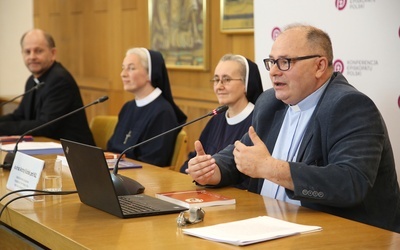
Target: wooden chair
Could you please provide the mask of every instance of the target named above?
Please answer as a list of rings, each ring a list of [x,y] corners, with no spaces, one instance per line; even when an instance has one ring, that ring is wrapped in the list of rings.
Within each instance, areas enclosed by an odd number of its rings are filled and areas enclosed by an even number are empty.
[[[91,131],[93,135],[96,145],[104,150],[106,150],[108,141],[112,135],[118,121],[118,116],[100,115],[99,116],[95,116],[91,121],[90,126]]]
[[[180,168],[187,158],[187,143],[188,145],[187,136],[187,132],[182,129],[179,133],[176,140],[174,148],[174,151],[170,166],[169,168],[172,170],[180,172]]]

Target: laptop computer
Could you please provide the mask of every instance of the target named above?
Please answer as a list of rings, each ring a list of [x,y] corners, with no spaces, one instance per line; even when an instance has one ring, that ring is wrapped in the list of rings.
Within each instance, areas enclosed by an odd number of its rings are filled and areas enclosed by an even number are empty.
[[[148,216],[175,213],[187,210],[187,208],[150,196],[143,194],[118,196],[115,189],[103,151],[101,148],[88,145],[64,139],[61,139],[61,143],[81,202],[85,204],[122,218],[128,218]],[[140,206],[140,208],[135,207]]]

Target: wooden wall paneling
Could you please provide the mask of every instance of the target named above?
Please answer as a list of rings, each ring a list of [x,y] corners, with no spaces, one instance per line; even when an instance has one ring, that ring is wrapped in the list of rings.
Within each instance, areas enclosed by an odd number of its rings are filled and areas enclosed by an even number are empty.
[[[52,15],[60,15],[61,10],[63,6],[62,6],[64,1],[54,0],[48,0],[48,1],[50,8],[49,14]]]
[[[69,47],[68,40],[65,38],[69,36],[66,33],[65,28],[67,21],[67,14],[64,10],[66,9],[66,1],[48,0],[48,4],[49,6],[47,14],[48,18],[45,30],[49,32],[53,37],[55,41],[57,50],[57,60],[63,63],[64,66],[70,65],[71,63],[69,60],[68,52],[67,50]]]
[[[94,5],[90,5],[87,13],[85,13],[83,22],[84,30],[85,34],[83,38],[84,39],[83,43],[84,51],[83,57],[84,63],[84,71],[83,75],[86,77],[101,77],[108,78],[108,61],[109,39],[108,32],[109,32],[107,23],[108,21],[108,11],[97,11],[94,9]]]
[[[120,77],[121,67],[122,62],[121,55],[122,49],[123,51],[121,40],[122,42],[122,29],[121,25],[122,19],[121,11],[122,13],[121,1],[116,1],[110,0],[109,3],[109,10],[108,8],[109,15],[108,28],[107,26],[108,32],[105,34],[109,37],[108,44],[109,48],[108,53],[108,78],[111,83],[110,87],[113,89],[117,89],[121,90],[121,84],[115,84],[116,82],[121,83]]]
[[[126,4],[124,4],[125,7],[121,9],[121,21],[120,25],[121,37],[122,50],[121,52],[119,66],[121,66],[125,53],[129,48],[136,47],[142,47],[149,48],[149,35],[148,12],[148,8],[147,1],[137,1],[136,8],[126,8]],[[126,2],[126,0],[122,2]]]
[[[92,0],[93,2],[93,8],[94,12],[101,12],[105,11],[104,12],[108,11],[108,5],[107,0]]]
[[[81,88],[80,92],[83,99],[86,100],[87,104],[96,100],[100,97],[105,96],[103,95],[108,95],[108,91],[106,90],[102,90],[87,88]],[[88,122],[90,122],[94,116],[101,114],[107,114],[108,110],[109,100],[108,101],[102,102],[87,108],[85,110],[87,116]]]
[[[35,28],[40,28],[50,33],[54,36],[52,28],[55,26],[61,25],[59,23],[53,24],[51,22],[57,21],[54,17],[57,11],[52,9],[54,8],[58,9],[57,8],[56,2],[55,4],[53,0],[38,0],[34,1],[34,12],[33,10],[34,18],[34,24]],[[53,13],[53,18],[51,18],[52,14],[50,13]],[[57,45],[57,40],[56,43]]]
[[[84,2],[80,0],[70,0],[68,1],[69,7],[69,12],[72,13],[81,13],[82,15],[84,8],[83,2],[84,4]]]
[[[206,103],[201,101],[183,100],[177,99],[175,101],[178,106],[182,108],[182,110],[188,117],[187,122],[191,121],[206,114],[218,106],[218,104],[209,102],[210,103]],[[203,129],[209,120],[211,118],[209,117],[203,119],[189,125],[184,128],[188,135],[187,153],[194,150],[194,142],[199,139],[200,134]]]
[[[87,89],[102,90],[108,91],[110,87],[110,84],[108,79],[99,77],[86,77],[76,76],[75,79],[79,84],[79,86]],[[90,102],[94,101],[92,100],[88,101]]]
[[[217,99],[213,91],[212,85],[207,88],[201,88],[199,87],[195,88],[188,86],[172,86],[171,88],[174,96],[174,99],[180,99],[187,100],[200,101],[206,103],[216,103]]]
[[[108,79],[102,78],[90,77],[86,77],[76,76],[75,79],[80,87],[81,96],[85,105],[90,103],[105,95],[109,96],[109,100],[105,102],[95,105],[87,109],[91,109],[86,112],[89,123],[93,117],[97,115],[105,115],[109,114],[110,104],[109,86],[110,86]]]
[[[212,36],[211,39],[211,45],[212,43],[210,54],[211,54],[212,62],[210,70],[213,74],[215,68],[218,63],[219,59],[225,54],[230,53],[234,53],[232,46],[232,42],[233,36],[225,34],[220,31],[220,1],[213,1],[211,8],[212,8],[211,17],[211,28],[210,26]]]
[[[113,88],[121,91],[116,105],[117,109],[113,111],[118,113],[124,103],[133,99],[134,94],[123,91],[123,86],[120,75],[122,62],[128,49],[134,47],[143,47],[148,48],[149,40],[148,15],[148,5],[147,1],[121,0],[121,5],[119,13],[120,19],[118,26],[120,40],[119,41],[119,49],[115,51],[115,69],[113,72]]]
[[[240,54],[254,61],[255,56],[254,53],[254,37],[253,35],[245,34],[239,34],[233,39],[232,40],[232,50],[236,52],[234,53]]]
[[[83,75],[84,66],[83,57],[82,57],[84,50],[82,41],[84,37],[83,21],[84,9],[83,1],[77,0],[71,0],[66,2],[67,6],[66,5],[67,12],[66,19],[63,30],[63,39],[68,45],[58,49],[65,52],[66,57],[62,58],[61,63],[66,66],[73,76],[79,76]]]
[[[125,102],[124,100],[129,98],[123,96],[127,93],[123,90],[109,90],[108,93],[108,95],[110,99],[108,104],[109,104],[108,108],[109,106],[108,114],[111,115],[118,115],[120,110],[121,110],[122,106]],[[132,95],[129,99],[133,99]]]
[[[39,26],[41,21],[43,18],[43,9],[45,5],[41,3],[44,0],[34,0],[33,3],[33,18],[34,26],[37,27]]]
[[[136,10],[137,8],[137,0],[121,0],[121,9],[124,10]]]
[[[174,99],[176,103],[188,117],[187,121],[190,121],[202,116],[219,106],[217,99],[215,95],[211,86],[207,88],[192,88],[189,86],[184,87],[180,86],[172,86],[172,92],[174,95]],[[204,118],[206,119],[201,120],[186,127],[185,129],[188,135],[188,152],[194,150],[194,141],[198,139],[209,118]]]
[[[108,15],[107,32],[104,33],[108,36],[108,43],[107,66],[108,71],[107,74],[109,85],[108,89],[109,91],[109,114],[117,115],[124,102],[124,99],[121,94],[123,92],[122,87],[120,76],[122,58],[121,60],[122,46],[122,29],[121,25],[122,19],[122,1],[118,1],[108,0]]]

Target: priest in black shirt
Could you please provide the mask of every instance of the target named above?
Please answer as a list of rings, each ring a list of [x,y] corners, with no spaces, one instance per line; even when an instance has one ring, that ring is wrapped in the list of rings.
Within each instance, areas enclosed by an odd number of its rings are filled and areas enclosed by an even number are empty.
[[[28,79],[25,86],[25,91],[29,90],[39,83],[45,83],[37,89],[25,95],[22,99],[20,104],[14,112],[0,117],[0,135],[20,135],[28,131],[77,109],[83,106],[82,100],[78,86],[71,74],[56,60],[56,49],[53,37],[40,29],[34,29],[27,32],[22,36],[21,41],[22,54],[24,62],[28,69],[32,74]],[[32,132],[32,136],[42,136],[58,140],[58,139],[63,138],[87,144],[94,145],[94,140],[87,121],[86,112],[83,110],[43,128]]]

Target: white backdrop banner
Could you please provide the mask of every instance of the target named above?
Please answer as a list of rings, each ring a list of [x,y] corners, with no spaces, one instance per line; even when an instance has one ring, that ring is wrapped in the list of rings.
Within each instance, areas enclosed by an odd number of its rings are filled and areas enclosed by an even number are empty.
[[[334,58],[333,62],[335,70],[343,73],[350,83],[373,100],[381,111],[387,125],[395,156],[398,179],[400,180],[400,53],[400,0],[282,0],[278,1],[268,0],[254,0],[254,28],[256,61],[259,66],[265,90],[271,87],[269,76],[263,64],[263,59],[268,57],[275,38],[287,24],[300,23],[313,25],[325,31],[330,35],[333,46]]]

